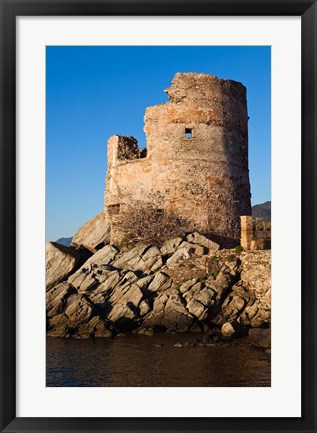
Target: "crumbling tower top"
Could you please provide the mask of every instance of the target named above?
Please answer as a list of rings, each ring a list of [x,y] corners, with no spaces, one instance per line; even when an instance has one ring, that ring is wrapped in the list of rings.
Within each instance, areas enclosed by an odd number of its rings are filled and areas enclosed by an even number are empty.
[[[176,73],[172,81],[171,86],[164,90],[168,95],[170,102],[179,103],[183,103],[205,105],[212,105],[212,102],[216,100],[223,100],[224,96],[232,98],[245,100],[246,96],[246,88],[242,83],[231,80],[221,79],[209,74],[197,73]]]

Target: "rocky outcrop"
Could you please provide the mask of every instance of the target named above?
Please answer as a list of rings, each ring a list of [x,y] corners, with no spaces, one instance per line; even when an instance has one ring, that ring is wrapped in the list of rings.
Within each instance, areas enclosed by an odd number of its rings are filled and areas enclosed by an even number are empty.
[[[80,261],[80,255],[77,251],[73,249],[59,244],[54,242],[49,242],[46,246],[46,287],[49,288],[54,286],[69,276],[76,268]]]
[[[101,248],[109,242],[110,234],[110,226],[103,210],[96,216],[87,222],[77,231],[72,239],[71,246],[75,247],[82,246],[93,252],[94,252]]]
[[[198,233],[183,237],[175,238],[165,243],[160,249],[155,246],[139,243],[128,251],[120,251],[116,246],[106,245],[95,253],[78,269],[73,258],[72,266],[66,267],[59,278],[51,279],[47,291],[47,324],[48,334],[52,336],[71,336],[79,338],[109,336],[124,332],[137,332],[150,335],[159,330],[182,332],[218,329],[226,337],[245,335],[248,329],[268,326],[270,322],[270,251],[250,251],[239,254],[234,250],[218,250],[217,245]],[[52,258],[49,262],[52,267]]]

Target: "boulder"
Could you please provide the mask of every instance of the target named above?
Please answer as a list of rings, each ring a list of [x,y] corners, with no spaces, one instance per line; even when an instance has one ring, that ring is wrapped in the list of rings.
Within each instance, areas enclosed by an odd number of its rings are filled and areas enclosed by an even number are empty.
[[[114,269],[107,266],[91,264],[83,266],[76,272],[68,278],[68,282],[76,288],[79,292],[83,293],[87,292],[91,292],[97,288],[100,284],[105,282],[111,276]],[[119,272],[118,274],[120,279]]]
[[[170,255],[174,253],[179,246],[183,240],[181,237],[175,237],[175,238],[168,240],[164,243],[160,250],[162,255]]]
[[[231,323],[227,322],[223,324],[221,328],[221,333],[223,337],[229,338],[233,336],[235,332],[235,330]]]
[[[144,317],[143,326],[154,328],[158,327],[179,332],[185,332],[189,331],[193,324],[194,317],[189,313],[184,305],[184,302],[178,290],[176,289],[169,289],[165,291],[159,292],[157,297],[154,300],[152,311]]]
[[[182,260],[191,258],[193,254],[193,250],[191,253],[191,249],[185,248],[178,248],[175,253],[167,260],[166,264],[169,266],[176,264],[179,260]]]
[[[171,287],[172,283],[172,281],[169,276],[162,272],[157,272],[154,278],[150,284],[147,288],[148,291],[153,292],[162,291],[167,289]]]
[[[219,320],[220,318],[220,322],[231,321],[229,322],[236,320],[239,316],[239,314],[242,310],[244,308],[245,302],[242,298],[238,296],[234,296],[232,297],[230,296],[223,305],[222,308],[218,322],[219,324]]]
[[[124,254],[112,263],[112,265],[118,268],[124,269],[137,270],[144,272],[157,271],[163,264],[163,263],[160,251],[156,246],[150,246],[143,243],[138,243],[134,248]]]
[[[76,338],[102,337],[111,337],[112,335],[112,331],[108,328],[108,324],[101,317],[97,316],[93,316],[87,323],[84,323],[78,326],[76,330]]]
[[[180,244],[179,249],[184,248],[188,249],[189,253],[198,256],[202,256],[207,254],[209,249],[203,246],[192,243],[185,241]]]
[[[104,210],[96,216],[84,224],[75,234],[70,245],[74,247],[82,246],[94,252],[101,248],[106,244],[109,243],[110,237],[110,225],[105,215]]]
[[[187,236],[187,240],[188,242],[204,246],[204,247],[208,248],[209,251],[216,251],[219,249],[219,245],[206,237],[202,235],[197,232],[193,232],[195,233],[192,233]]]
[[[215,303],[214,298],[214,292],[210,288],[206,287],[204,283],[200,282],[197,282],[184,292],[183,297],[186,302],[186,307],[189,312],[199,320],[202,321],[206,319],[208,315],[210,309],[212,309]],[[184,290],[184,286],[180,288]]]
[[[89,300],[85,297],[79,294],[72,294],[67,300],[67,304],[64,313],[69,318],[68,325],[70,327],[75,327],[83,323],[87,323],[93,315],[93,306]]]
[[[222,325],[221,332],[222,336],[227,338],[234,337],[243,337],[247,336],[248,332],[247,328],[237,321],[232,321],[234,322],[226,322]]]
[[[61,336],[66,337],[73,336],[82,338],[87,337],[93,334],[93,329],[89,328],[88,324],[94,315],[94,309],[92,304],[84,297],[75,293],[73,293],[64,300],[62,312],[60,312],[52,317],[48,317],[48,335],[53,336]],[[80,326],[84,326],[83,330],[79,332]]]
[[[47,317],[52,317],[59,314],[63,313],[67,302],[67,298],[72,294],[77,293],[75,289],[66,282],[63,282],[54,287],[46,292],[46,305]]]
[[[95,253],[85,262],[84,266],[86,267],[91,263],[99,265],[107,265],[111,263],[116,258],[119,253],[119,252],[114,246],[110,245],[106,245]]]
[[[53,287],[67,278],[71,274],[75,271],[80,262],[80,254],[72,248],[61,245],[54,242],[48,242],[46,246],[46,289]]]

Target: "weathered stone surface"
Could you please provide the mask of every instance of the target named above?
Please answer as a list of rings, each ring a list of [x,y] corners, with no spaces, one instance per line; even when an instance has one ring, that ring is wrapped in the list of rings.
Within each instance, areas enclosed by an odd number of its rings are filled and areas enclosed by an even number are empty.
[[[62,313],[65,309],[68,297],[72,294],[76,293],[76,290],[66,282],[64,282],[59,284],[53,288],[48,290],[46,293],[46,305],[47,317],[53,317],[57,315]]]
[[[92,308],[92,304],[83,296],[78,294],[72,294],[67,300],[67,304],[65,310],[65,314],[69,319],[69,325],[73,327],[73,326],[77,326],[82,323],[88,322],[91,317],[93,312]]]
[[[148,287],[148,291],[152,292],[156,292],[160,290],[162,291],[167,289],[171,287],[172,283],[172,281],[169,277],[169,276],[161,272],[157,272],[152,282],[151,283]]]
[[[66,279],[76,268],[79,263],[80,259],[80,255],[72,248],[67,247],[53,242],[48,242],[46,246],[46,289],[50,288],[62,281]]]
[[[219,249],[219,245],[206,237],[202,235],[197,232],[196,232],[189,234],[187,237],[188,242],[199,245],[204,246],[211,252],[213,251],[217,251]]]
[[[194,253],[191,248],[189,248],[183,247],[185,248],[180,248],[176,250],[176,252],[166,261],[167,265],[171,265],[175,264],[180,260],[188,259],[192,257]]]
[[[91,263],[97,264],[100,265],[107,265],[111,263],[116,258],[119,253],[119,252],[114,246],[110,245],[107,245],[99,250],[94,254],[86,261],[84,266],[86,266]]]
[[[83,266],[75,273],[68,278],[68,282],[72,285],[78,290],[82,293],[87,292],[91,292],[102,283],[106,281],[110,275],[113,269],[106,266],[101,266],[95,265],[91,263],[87,267]]]
[[[115,267],[123,269],[137,270],[146,272],[153,271],[157,271],[163,264],[163,263],[160,251],[156,246],[149,246],[142,243],[139,243],[131,250],[125,253],[119,258],[112,263]]]
[[[100,337],[110,337],[113,335],[112,334],[111,330],[107,327],[108,325],[103,319],[98,316],[95,316],[86,323],[84,323],[78,326],[76,330],[76,336],[77,338]]]
[[[84,224],[75,234],[71,242],[71,246],[77,247],[81,245],[90,250],[94,252],[109,242],[110,236],[110,227],[108,218],[103,210],[96,216]]]
[[[185,332],[189,330],[193,323],[193,317],[186,309],[179,291],[175,289],[169,289],[159,293],[155,299],[153,305],[153,311],[145,317],[143,324],[148,327],[163,327],[163,328],[180,332]]]
[[[90,271],[91,271],[98,266],[98,273],[96,269],[96,271],[94,280],[101,282],[101,280],[106,278],[110,270],[106,265],[110,264],[118,255],[118,250],[114,247],[110,245],[107,245],[92,255],[76,272],[71,275],[68,282],[77,287],[81,286],[86,278],[86,275],[89,275]]]
[[[176,237],[174,238],[169,240],[164,243],[160,250],[162,255],[170,255],[174,253],[179,246],[183,240],[181,237]]]
[[[208,252],[208,248],[201,245],[196,244],[185,241],[180,244],[179,249],[183,249],[184,248],[188,249],[189,253],[198,256],[202,256],[207,254]]]
[[[215,303],[214,296],[214,292],[210,288],[206,287],[204,283],[198,282],[193,285],[185,292],[183,296],[186,301],[186,307],[189,312],[199,320],[202,321],[206,319],[209,311]]]

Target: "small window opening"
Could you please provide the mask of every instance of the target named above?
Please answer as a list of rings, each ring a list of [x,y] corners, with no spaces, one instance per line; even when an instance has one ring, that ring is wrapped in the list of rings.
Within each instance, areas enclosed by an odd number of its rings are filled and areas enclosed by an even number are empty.
[[[192,128],[185,128],[185,137],[188,138],[192,138]]]

